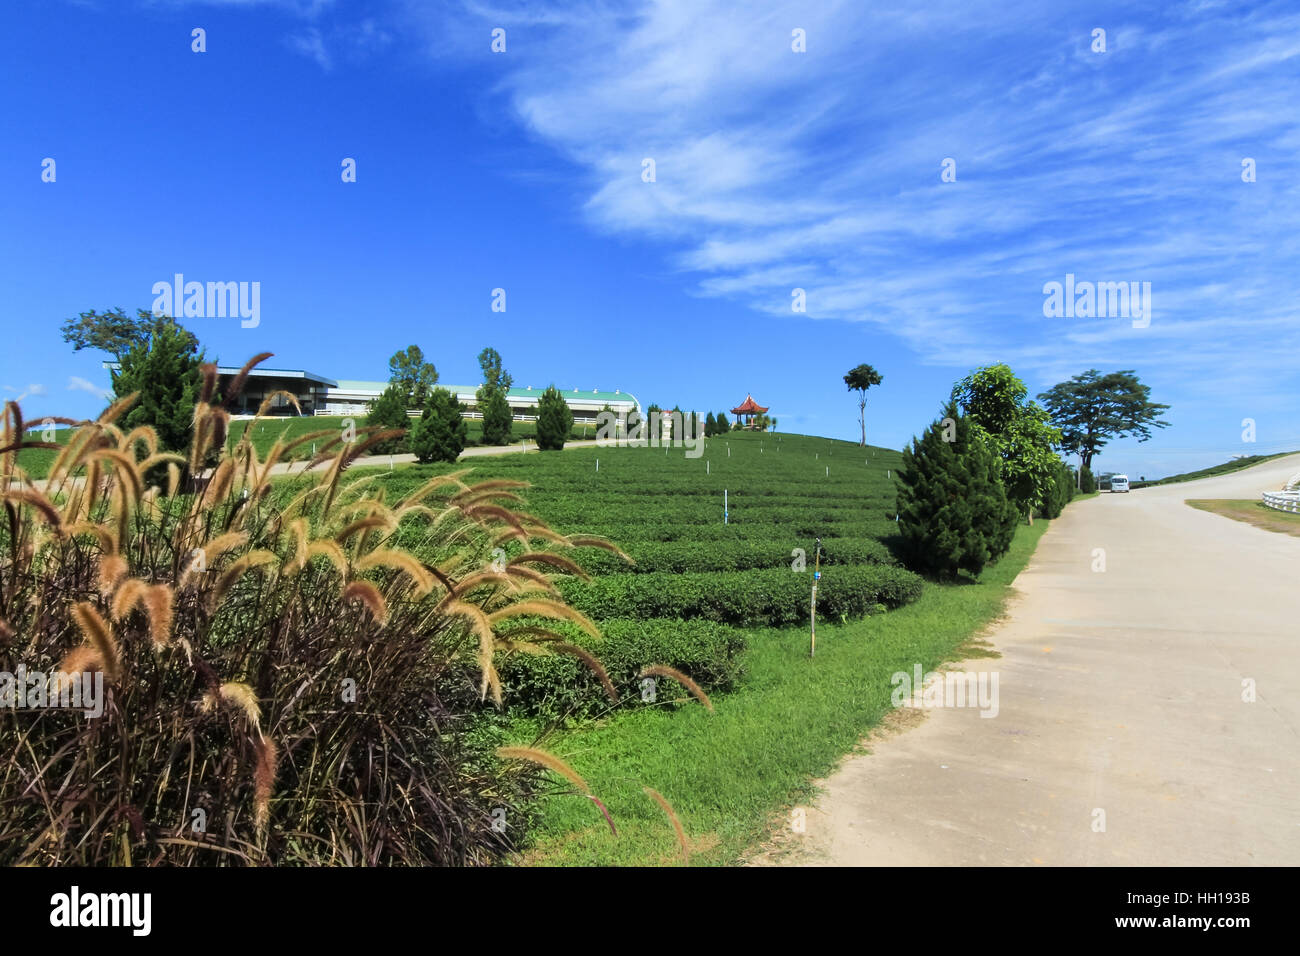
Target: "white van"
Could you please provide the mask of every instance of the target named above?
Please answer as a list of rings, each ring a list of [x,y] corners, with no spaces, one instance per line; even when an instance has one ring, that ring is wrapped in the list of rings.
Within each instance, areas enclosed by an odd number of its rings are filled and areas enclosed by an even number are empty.
[[[1113,475],[1110,480],[1110,489],[1112,493],[1121,492],[1126,493],[1130,491],[1129,480],[1126,475]]]

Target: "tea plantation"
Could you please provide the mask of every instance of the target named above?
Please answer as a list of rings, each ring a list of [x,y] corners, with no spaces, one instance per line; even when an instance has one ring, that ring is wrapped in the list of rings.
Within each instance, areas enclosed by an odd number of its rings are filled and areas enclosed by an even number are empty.
[[[1019,528],[1012,551],[975,580],[938,585],[900,568],[893,556],[896,451],[810,437],[736,432],[707,441],[702,457],[686,458],[682,448],[589,448],[473,459],[454,466],[474,468],[470,477],[527,480],[523,507],[562,533],[608,536],[636,563],[590,546],[571,551],[591,579],[561,578],[565,598],[599,623],[601,640],[569,632],[604,663],[620,701],[612,706],[592,672],[574,656],[499,656],[507,712],[490,730],[510,743],[541,746],[570,763],[586,779],[618,828],[616,836],[593,801],[564,788],[542,801],[537,820],[516,822],[525,848],[520,862],[555,864],[672,864],[683,859],[674,826],[643,788],[652,787],[670,802],[686,835],[692,864],[734,864],[782,824],[789,807],[810,796],[812,779],[827,772],[891,711],[892,673],[951,660],[999,614],[1047,521]],[[647,694],[639,670],[652,662],[683,670],[711,696],[708,711],[672,681],[659,678]],[[390,500],[452,466],[430,464],[374,473],[391,487]],[[809,658],[809,597],[817,536],[822,540],[816,656]]]

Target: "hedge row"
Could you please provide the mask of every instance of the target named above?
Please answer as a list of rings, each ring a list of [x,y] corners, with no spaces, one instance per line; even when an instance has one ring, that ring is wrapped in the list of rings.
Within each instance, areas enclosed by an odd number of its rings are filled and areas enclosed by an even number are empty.
[[[742,674],[746,637],[741,631],[711,621],[613,620],[601,624],[603,638],[598,640],[576,632],[570,642],[587,649],[604,665],[624,705],[639,706],[643,698],[638,673],[648,664],[666,664],[688,675],[709,693],[730,691]],[[514,715],[552,719],[568,715],[576,718],[593,716],[611,707],[595,673],[584,662],[568,654],[554,653],[543,655],[499,652],[495,661],[503,686],[504,700]],[[680,696],[677,690],[657,689],[656,699]]]
[[[873,518],[829,522],[812,520],[779,525],[740,522],[723,525],[720,520],[713,524],[686,524],[678,523],[654,524],[646,522],[597,524],[586,520],[562,526],[567,531],[587,530],[605,536],[626,548],[639,541],[670,542],[682,541],[693,542],[740,541],[749,542],[793,542],[806,541],[810,543],[819,535],[825,540],[833,538],[883,538],[896,533],[896,525],[892,518],[881,515]]]
[[[785,535],[785,540],[759,541],[716,541],[703,543],[690,541],[656,542],[640,542],[623,546],[625,551],[635,560],[636,565],[629,565],[616,555],[605,551],[586,549],[579,553],[578,562],[590,574],[673,572],[739,571],[757,569],[792,569],[798,557],[792,553],[796,548],[803,549],[805,563],[811,568],[814,563],[815,544],[813,540]],[[872,538],[848,539],[823,539],[821,559],[823,565],[883,565],[896,563],[888,548]]]
[[[592,618],[697,618],[740,626],[783,626],[808,621],[812,572],[796,573],[788,569],[676,574],[668,572],[610,575],[587,582],[569,578],[558,583],[567,602]],[[824,570],[818,589],[818,613],[832,620],[872,613],[878,604],[893,609],[915,600],[922,591],[922,578],[901,568],[890,566],[847,566]]]

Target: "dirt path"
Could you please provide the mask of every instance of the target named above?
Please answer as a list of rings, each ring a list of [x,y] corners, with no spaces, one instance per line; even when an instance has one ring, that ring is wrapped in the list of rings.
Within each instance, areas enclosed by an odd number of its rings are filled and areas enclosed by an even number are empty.
[[[1045,534],[1030,564],[1014,583],[1020,593],[989,639],[1002,656],[955,665],[960,670],[999,672],[999,713],[985,719],[973,708],[930,709],[912,728],[872,743],[872,753],[850,757],[827,782],[820,802],[807,810],[806,832],[788,863],[860,865],[1300,865],[1300,540],[1183,505],[1183,498],[1254,497],[1300,471],[1300,456],[1288,456],[1232,475],[1081,501],[1070,506]],[[1242,702],[1244,679],[1255,680],[1256,702]],[[1094,571],[1094,549],[1105,549],[1105,572]],[[1105,832],[1095,829],[1103,810]]]

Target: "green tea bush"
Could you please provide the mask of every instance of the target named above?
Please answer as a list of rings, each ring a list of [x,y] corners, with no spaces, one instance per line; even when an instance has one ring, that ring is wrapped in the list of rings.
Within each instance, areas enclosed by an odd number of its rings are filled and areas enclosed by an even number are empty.
[[[637,564],[629,565],[616,555],[602,550],[593,550],[578,557],[578,562],[588,574],[596,575],[626,572],[648,573],[661,571],[672,572],[739,571],[757,569],[791,569],[796,559],[794,548],[803,549],[805,563],[811,568],[814,564],[815,541],[786,535],[784,540],[699,542],[695,541],[643,542],[625,548]],[[822,565],[879,565],[894,564],[895,560],[886,546],[873,538],[854,539],[824,539],[821,557]]]
[[[612,620],[602,623],[602,639],[592,639],[577,629],[552,626],[552,630],[570,633],[571,642],[588,650],[602,662],[623,703],[635,705],[640,700],[639,671],[649,664],[665,664],[685,673],[710,693],[731,690],[742,673],[746,638],[743,632],[712,621]],[[565,654],[535,655],[498,653],[497,666],[510,714],[548,719],[592,717],[612,707],[593,671],[576,657]]]
[[[783,626],[808,621],[812,568],[802,574],[786,569],[680,574],[665,572],[611,575],[589,581],[565,580],[558,583],[566,603],[593,618],[699,618],[740,626]],[[892,609],[909,603],[921,595],[922,580],[911,572],[892,566],[848,566],[823,572],[818,593],[819,612],[834,618],[865,616],[879,602]]]

